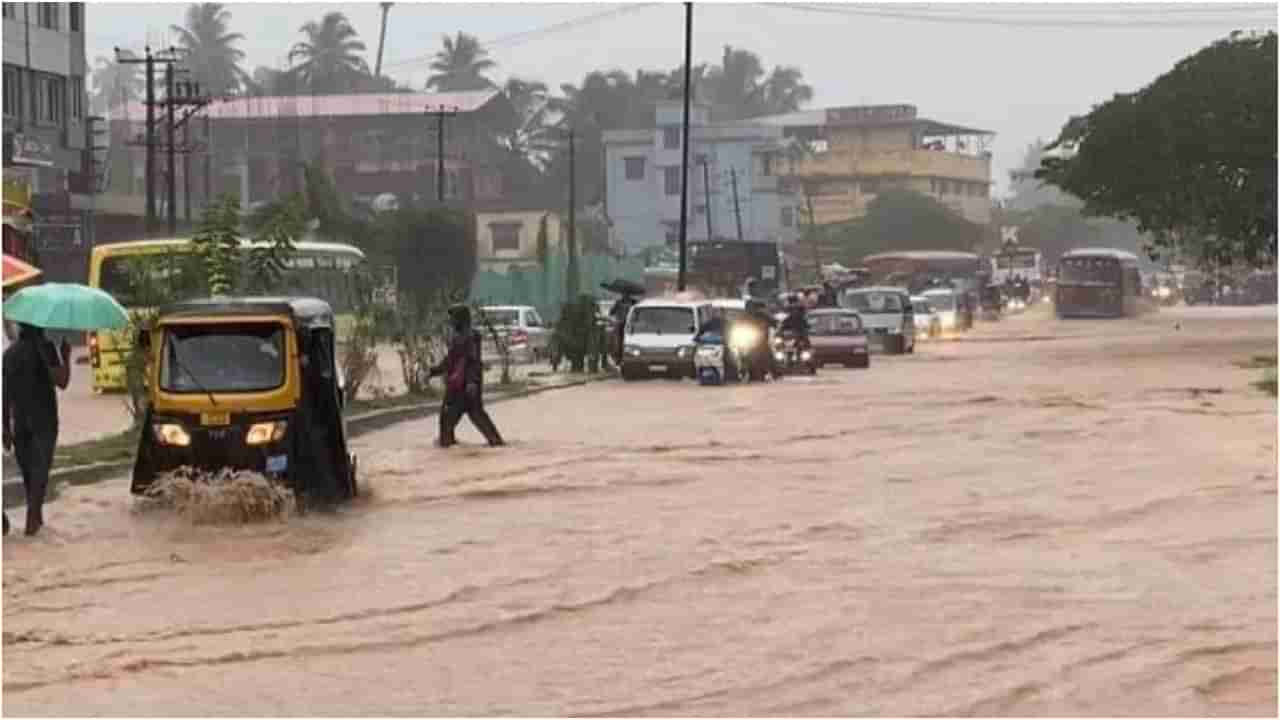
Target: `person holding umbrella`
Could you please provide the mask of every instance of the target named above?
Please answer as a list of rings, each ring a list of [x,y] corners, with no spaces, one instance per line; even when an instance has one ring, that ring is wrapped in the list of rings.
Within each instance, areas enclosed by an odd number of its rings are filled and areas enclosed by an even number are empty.
[[[107,293],[82,285],[46,284],[23,289],[5,302],[3,308],[5,319],[18,324],[18,338],[3,353],[3,448],[14,452],[23,477],[27,506],[26,535],[36,535],[44,524],[43,509],[58,433],[58,408],[55,388],[66,390],[70,382],[71,347],[64,337],[59,350],[46,338],[45,329],[79,330],[117,329],[127,326],[128,317],[123,308]],[[4,518],[4,531],[9,531],[7,514]]]

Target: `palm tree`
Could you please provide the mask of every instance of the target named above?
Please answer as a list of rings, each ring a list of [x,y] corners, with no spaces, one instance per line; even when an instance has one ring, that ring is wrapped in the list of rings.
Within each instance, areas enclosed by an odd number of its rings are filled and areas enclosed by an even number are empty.
[[[436,58],[430,66],[434,73],[428,80],[426,85],[427,89],[439,92],[451,92],[483,90],[496,86],[484,73],[496,67],[496,63],[488,58],[488,53],[475,37],[459,31],[454,39],[444,35],[442,50],[436,53]]]
[[[367,48],[342,12],[330,12],[318,23],[312,20],[301,27],[299,31],[307,35],[307,40],[295,44],[288,55],[291,63],[295,57],[303,60],[295,69],[304,87],[317,94],[331,94],[354,91],[358,85],[360,77],[370,74],[367,63],[359,54]]]
[[[100,55],[95,59],[96,65],[91,77],[93,89],[92,105],[95,113],[104,113],[111,107],[141,99],[145,89],[144,82],[140,69],[141,65],[120,63]],[[124,58],[129,59],[137,57],[130,51],[122,50],[120,54]]]
[[[186,63],[205,92],[214,95],[230,94],[238,89],[249,79],[239,65],[246,55],[233,44],[245,38],[242,34],[227,32],[231,14],[222,3],[198,3],[188,7],[184,26],[172,25],[171,29],[179,35],[179,41]]]

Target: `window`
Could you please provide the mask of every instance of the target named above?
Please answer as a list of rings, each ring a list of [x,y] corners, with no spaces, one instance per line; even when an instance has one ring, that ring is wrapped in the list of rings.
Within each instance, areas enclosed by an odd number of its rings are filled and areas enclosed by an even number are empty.
[[[794,209],[791,207],[781,207],[781,223],[783,227],[788,228],[793,227],[794,223]]]
[[[493,252],[520,252],[520,235],[521,223],[507,222],[504,223],[491,223],[490,227],[492,235],[492,246]]]
[[[625,165],[625,176],[627,180],[643,180],[645,169],[645,157],[628,157],[624,159]]]
[[[665,194],[668,196],[676,196],[681,194],[681,168],[677,166],[664,167],[664,182]]]
[[[772,153],[766,153],[761,156],[761,175],[765,177],[770,177],[774,175],[774,167],[775,155]]]
[[[681,145],[681,127],[665,127],[663,130],[663,145],[665,149],[678,149]]]
[[[21,85],[22,73],[20,69],[14,66],[5,65],[3,73],[3,114],[7,117],[18,117],[21,109]]]
[[[69,7],[69,28],[71,32],[82,32],[82,23],[84,8],[84,2],[72,2]]]
[[[40,27],[56,30],[60,29],[59,3],[39,3],[38,10],[38,23]]]
[[[70,77],[70,117],[79,120],[84,118],[85,103],[84,82],[83,77],[77,76]]]
[[[36,77],[36,108],[35,119],[38,124],[53,126],[61,126],[65,117],[66,99],[66,83],[65,78],[53,75],[43,74]]]
[[[17,20],[17,3],[13,2],[3,2],[3,17],[9,19]]]

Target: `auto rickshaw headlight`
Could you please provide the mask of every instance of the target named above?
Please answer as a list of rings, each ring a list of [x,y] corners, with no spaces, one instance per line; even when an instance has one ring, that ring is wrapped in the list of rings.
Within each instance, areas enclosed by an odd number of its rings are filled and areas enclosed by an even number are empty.
[[[277,421],[271,422],[257,423],[251,426],[246,436],[246,444],[251,446],[262,445],[272,442],[277,442],[284,437],[287,427],[287,421]]]
[[[191,442],[191,438],[189,434],[181,425],[175,424],[155,424],[153,428],[156,439],[161,444],[180,447],[185,447],[189,446]]]

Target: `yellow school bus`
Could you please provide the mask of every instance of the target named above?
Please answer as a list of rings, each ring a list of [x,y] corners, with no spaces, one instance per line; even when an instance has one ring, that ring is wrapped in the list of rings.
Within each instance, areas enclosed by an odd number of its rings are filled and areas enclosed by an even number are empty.
[[[90,256],[89,284],[110,294],[131,313],[155,310],[157,289],[163,290],[163,301],[178,301],[209,295],[190,237],[112,243],[95,247]],[[296,252],[287,262],[280,293],[319,298],[329,303],[336,315],[339,338],[345,338],[353,324],[354,301],[357,276],[367,270],[366,256],[359,248],[346,244],[303,240],[295,244]],[[89,334],[89,346],[94,392],[119,391],[126,388],[125,362],[135,340],[124,331],[107,331]],[[242,241],[242,255],[260,243]]]

